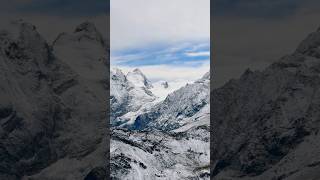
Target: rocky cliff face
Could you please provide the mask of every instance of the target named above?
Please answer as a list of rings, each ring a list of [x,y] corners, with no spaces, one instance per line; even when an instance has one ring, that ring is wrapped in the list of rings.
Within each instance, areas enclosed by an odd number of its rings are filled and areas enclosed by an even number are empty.
[[[247,70],[239,79],[230,81],[222,87],[212,91],[211,116],[212,120],[211,159],[213,163],[211,170],[214,179],[284,179],[288,180],[309,179],[319,179],[319,163],[319,132],[320,78],[320,58],[319,54],[320,40],[320,31],[316,31],[310,35],[302,42],[294,53],[280,59],[261,72]]]
[[[108,70],[106,64],[107,50],[102,40],[96,35],[92,24],[85,23],[76,28],[75,33],[70,35],[65,34],[60,36],[51,47],[37,31],[35,26],[22,21],[12,23],[13,28],[8,31],[4,30],[0,32],[0,82],[0,125],[0,155],[0,179],[19,179],[23,178],[40,179],[82,179],[95,167],[104,167],[104,161],[106,145],[105,140],[106,125],[107,87]],[[86,48],[94,47],[100,47],[99,53],[90,54],[91,50]],[[95,67],[85,66],[89,63]],[[94,68],[99,67],[99,73]]]

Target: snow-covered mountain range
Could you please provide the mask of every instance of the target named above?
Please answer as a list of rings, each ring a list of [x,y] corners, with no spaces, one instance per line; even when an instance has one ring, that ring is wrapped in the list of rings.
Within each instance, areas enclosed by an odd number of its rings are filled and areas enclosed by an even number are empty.
[[[208,73],[198,80],[175,90],[170,90],[170,82],[151,83],[145,75],[138,69],[125,74],[119,69],[113,70],[109,73],[109,47],[93,24],[86,22],[79,25],[72,33],[61,33],[51,45],[38,32],[34,25],[21,21],[15,21],[0,33],[0,179],[14,180],[23,179],[43,180],[52,179],[106,179],[106,158],[110,159],[111,179],[209,179],[210,174],[214,179],[247,179],[251,180],[270,179],[290,180],[311,179],[319,179],[320,161],[319,129],[320,105],[320,30],[311,33],[292,54],[285,56],[262,71],[247,71],[238,79],[230,81],[220,88],[209,91],[210,74]],[[108,142],[108,126],[106,122],[109,104],[111,108],[111,139],[110,156]],[[109,88],[111,97],[110,102],[106,99]],[[210,139],[210,117],[211,119],[211,133],[214,138]],[[213,164],[210,169],[209,158]]]
[[[57,37],[53,44],[49,44],[38,32],[34,25],[19,20],[11,23],[9,27],[0,31],[0,143],[0,179],[12,180],[21,179],[83,179],[99,172],[105,175],[106,170],[105,162],[108,146],[106,142],[107,125],[106,120],[108,84],[108,56],[109,48],[93,24],[86,22],[81,24],[71,33],[63,33]]]
[[[73,33],[62,33],[50,44],[40,35],[34,25],[19,20],[11,23],[7,28],[0,31],[0,99],[0,160],[0,179],[35,179],[108,179],[106,162],[109,154],[107,120],[108,106],[111,106],[110,116],[112,126],[111,161],[112,177],[116,179],[131,179],[131,177],[142,177],[142,172],[145,179],[157,177],[164,179],[171,177],[175,179],[199,176],[208,179],[209,155],[209,103],[204,100],[208,95],[209,78],[205,78],[174,91],[168,82],[151,83],[143,73],[137,69],[124,75],[119,69],[109,72],[109,47],[102,36],[91,22],[85,22],[76,27]],[[207,95],[200,93],[192,95],[192,89],[205,90]],[[106,98],[109,88],[111,97],[110,104]],[[187,104],[188,97],[194,99],[193,103]],[[185,103],[181,108],[177,107],[177,103]],[[156,122],[164,125],[155,128]],[[138,125],[145,121],[144,126]]]
[[[112,116],[111,121],[112,126],[111,139],[111,179],[186,179],[190,178],[197,179],[209,179],[209,157],[210,153],[209,144],[209,121],[210,117],[209,90],[210,75],[208,73],[194,83],[188,84],[174,91],[168,91],[169,83],[163,81],[154,86],[138,68],[125,75],[120,69],[111,70],[111,85],[110,98]],[[157,96],[155,92],[162,92],[162,96]]]

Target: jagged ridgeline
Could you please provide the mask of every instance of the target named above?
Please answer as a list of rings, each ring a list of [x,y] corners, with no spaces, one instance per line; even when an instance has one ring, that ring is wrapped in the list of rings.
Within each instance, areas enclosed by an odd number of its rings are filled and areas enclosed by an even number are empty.
[[[320,33],[319,30],[310,34],[291,55],[285,56],[262,71],[253,71],[247,70],[239,79],[230,81],[222,87],[212,91],[211,116],[213,125],[211,131],[213,135],[211,141],[211,160],[212,164],[211,173],[214,179],[220,180],[224,179],[267,180],[287,180],[320,179],[320,137],[319,133],[320,125]]]
[[[170,82],[161,81],[153,85],[140,70],[136,69],[129,73],[125,74],[119,69],[111,70],[110,82],[111,124],[113,128],[111,130],[111,157],[110,162],[112,179],[134,179],[138,180],[143,179],[209,179],[209,161],[210,157],[209,140],[209,121],[210,117],[209,112],[210,108],[209,93],[210,75],[208,73],[198,80],[173,91],[168,91],[170,88]],[[157,95],[161,90],[168,93],[161,93],[163,97]]]
[[[39,34],[35,26],[23,21],[16,21],[0,31],[0,140],[0,179],[12,180],[17,179],[82,179],[100,175],[101,177],[105,176],[106,153],[108,149],[106,142],[106,117],[108,85],[108,46],[103,37],[92,23],[86,22],[75,28],[74,32],[60,34],[52,44],[48,44],[44,38]]]

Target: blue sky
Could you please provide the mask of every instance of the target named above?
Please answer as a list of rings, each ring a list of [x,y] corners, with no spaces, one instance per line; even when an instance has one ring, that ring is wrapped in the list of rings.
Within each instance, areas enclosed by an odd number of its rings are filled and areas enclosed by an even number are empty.
[[[111,51],[111,60],[114,65],[123,66],[129,66],[134,67],[156,65],[163,64],[167,65],[180,66],[185,66],[196,67],[200,66],[208,61],[210,57],[210,49],[208,40],[205,42],[197,42],[181,43],[170,45],[160,45],[155,43],[153,47],[151,46],[129,49],[125,49],[117,51]]]

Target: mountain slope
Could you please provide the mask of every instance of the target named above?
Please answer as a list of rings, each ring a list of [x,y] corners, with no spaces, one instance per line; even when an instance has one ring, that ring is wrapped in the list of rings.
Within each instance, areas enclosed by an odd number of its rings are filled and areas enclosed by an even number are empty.
[[[319,168],[318,164],[320,151],[318,130],[319,131],[320,78],[319,74],[320,70],[319,48],[320,44],[320,30],[308,36],[299,46],[293,54],[284,57],[261,72],[253,72],[248,70],[237,80],[232,80],[222,87],[212,91],[211,95],[212,99],[211,110],[213,139],[211,139],[212,143],[211,155],[213,166],[211,169],[211,173],[215,179],[279,179],[283,180],[314,179],[319,179],[318,173]]]
[[[9,31],[0,31],[0,42],[1,93],[0,110],[0,136],[1,140],[0,147],[1,154],[0,171],[0,179],[19,179],[23,178],[38,179],[57,179],[61,178],[74,179],[84,178],[95,167],[104,167],[105,146],[106,116],[106,88],[107,73],[92,76],[88,79],[89,69],[84,76],[70,61],[75,59],[71,55],[67,57],[58,55],[47,43],[37,31],[35,26],[22,21],[17,21]],[[64,47],[67,50],[80,54],[70,47]],[[106,50],[100,57],[107,57]],[[78,48],[82,47],[79,41]],[[56,45],[60,43],[57,40]]]

